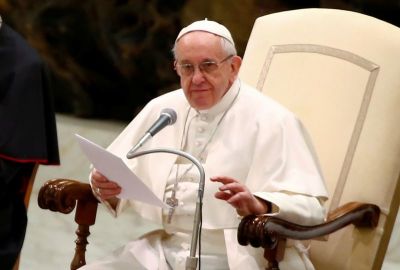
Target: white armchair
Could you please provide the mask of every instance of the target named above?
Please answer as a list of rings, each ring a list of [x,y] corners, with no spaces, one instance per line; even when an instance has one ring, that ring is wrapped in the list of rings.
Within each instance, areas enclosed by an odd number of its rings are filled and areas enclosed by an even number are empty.
[[[327,185],[330,196],[327,206],[330,212],[350,202],[369,203],[379,207],[372,215],[378,215],[379,221],[375,229],[359,229],[352,226],[348,226],[318,240],[311,240],[311,258],[317,269],[380,269],[387,247],[399,206],[400,196],[400,123],[400,29],[380,20],[354,12],[329,9],[302,9],[272,14],[257,18],[246,49],[240,74],[240,78],[278,101],[296,113],[306,127],[313,141]],[[284,240],[287,236],[268,228],[268,221],[253,217],[239,232],[239,238],[245,245],[256,228],[251,226],[263,226],[261,233],[267,242],[276,239]],[[299,232],[298,239],[305,236]],[[325,235],[326,232],[311,236]]]

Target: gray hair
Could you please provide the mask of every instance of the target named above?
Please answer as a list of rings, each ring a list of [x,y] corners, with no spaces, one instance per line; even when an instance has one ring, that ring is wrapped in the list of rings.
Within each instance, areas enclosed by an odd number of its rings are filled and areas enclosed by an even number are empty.
[[[219,35],[221,42],[221,46],[224,52],[228,55],[237,55],[237,51],[234,44],[233,44],[225,38],[220,36]],[[177,60],[176,45],[179,40],[177,40],[174,45],[171,51],[175,60]],[[216,36],[218,36],[217,34]]]

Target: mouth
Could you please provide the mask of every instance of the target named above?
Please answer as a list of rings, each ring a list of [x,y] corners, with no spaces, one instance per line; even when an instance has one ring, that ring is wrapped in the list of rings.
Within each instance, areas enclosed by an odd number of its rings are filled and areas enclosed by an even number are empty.
[[[195,92],[193,93],[200,92],[206,92],[211,90],[207,89],[192,89],[191,92]]]

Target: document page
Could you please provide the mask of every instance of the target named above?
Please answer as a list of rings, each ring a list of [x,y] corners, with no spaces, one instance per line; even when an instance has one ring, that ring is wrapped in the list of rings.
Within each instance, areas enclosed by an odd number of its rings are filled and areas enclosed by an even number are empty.
[[[128,168],[121,158],[111,153],[102,147],[79,135],[75,134],[81,149],[93,165],[98,171],[109,179],[118,183],[122,189],[122,190],[118,197],[122,199],[132,199],[160,207],[165,208],[171,208],[162,201]]]

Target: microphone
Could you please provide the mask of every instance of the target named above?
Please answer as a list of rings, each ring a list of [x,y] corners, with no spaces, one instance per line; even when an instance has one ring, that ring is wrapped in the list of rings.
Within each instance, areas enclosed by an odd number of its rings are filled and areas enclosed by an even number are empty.
[[[176,112],[172,109],[168,108],[164,108],[161,112],[159,117],[155,123],[151,126],[145,134],[133,148],[126,155],[128,159],[131,158],[132,154],[138,149],[148,140],[168,125],[172,125],[176,122],[177,116]]]

